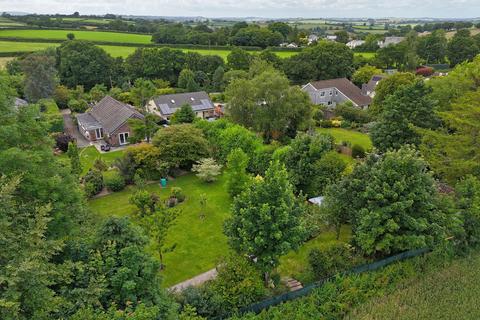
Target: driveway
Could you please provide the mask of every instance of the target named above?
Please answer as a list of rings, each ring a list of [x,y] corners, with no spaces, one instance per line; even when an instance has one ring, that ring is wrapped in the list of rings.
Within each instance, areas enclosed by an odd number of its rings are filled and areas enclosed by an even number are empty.
[[[64,123],[64,132],[70,135],[76,140],[78,148],[82,148],[90,146],[90,142],[81,134],[77,126],[73,121],[71,117],[71,111],[68,109],[62,109],[61,112],[63,117]]]

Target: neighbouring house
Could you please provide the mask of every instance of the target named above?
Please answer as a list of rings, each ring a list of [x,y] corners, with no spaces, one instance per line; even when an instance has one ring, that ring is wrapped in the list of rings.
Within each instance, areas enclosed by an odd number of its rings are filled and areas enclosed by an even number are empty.
[[[312,102],[317,105],[324,105],[333,108],[337,105],[348,101],[352,101],[353,105],[362,108],[368,107],[372,101],[368,95],[364,95],[361,90],[346,78],[339,78],[337,79],[323,80],[311,82],[303,86],[302,90],[308,93]]]
[[[177,110],[186,104],[191,106],[197,117],[205,119],[215,117],[215,107],[207,93],[203,91],[197,92],[175,94],[163,95],[155,97],[149,101],[146,107],[148,112],[158,115],[164,119],[169,120]]]
[[[347,43],[346,42],[346,46],[350,48],[351,49],[353,49],[364,44],[366,42],[363,40],[352,40]]]
[[[312,45],[311,44],[318,41],[319,39],[318,35],[312,34],[311,33],[308,37],[307,42],[308,40],[308,45]]]
[[[133,119],[142,119],[145,117],[132,106],[121,102],[109,96],[105,96],[102,100],[92,107],[90,111],[77,115],[78,128],[83,136],[90,141],[96,141],[103,140],[113,146],[119,146],[129,144],[128,139],[132,134],[131,128],[129,127],[128,120]]]
[[[391,45],[395,45],[400,43],[405,40],[405,37],[386,37],[383,41],[379,41],[377,42],[379,47],[382,48],[383,48],[387,47]]]
[[[294,43],[291,43],[286,46],[288,48],[298,48],[298,45]]]
[[[314,205],[321,206],[323,202],[324,198],[323,196],[319,196],[312,198],[308,199],[308,201],[309,203]]]
[[[326,39],[330,41],[335,41],[337,40],[337,36],[335,35],[328,35],[327,34]]]
[[[375,90],[378,84],[382,79],[386,78],[386,76],[382,75],[374,75],[369,81],[368,83],[364,84],[362,84],[362,94],[365,95],[370,96],[368,97],[374,98],[375,94]]]

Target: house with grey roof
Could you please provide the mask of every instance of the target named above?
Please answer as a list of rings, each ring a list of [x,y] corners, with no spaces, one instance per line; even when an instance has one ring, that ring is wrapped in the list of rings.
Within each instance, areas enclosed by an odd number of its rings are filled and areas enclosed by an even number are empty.
[[[379,82],[385,78],[387,77],[383,75],[374,75],[369,81],[368,83],[364,84],[362,84],[362,94],[365,95],[370,96],[368,97],[374,98],[375,94],[375,90]]]
[[[353,49],[366,43],[365,42],[364,40],[352,40],[347,43],[346,42],[346,46],[350,48],[351,49]]]
[[[200,92],[182,93],[157,96],[150,100],[147,104],[146,108],[148,112],[155,114],[167,120],[171,118],[176,111],[184,105],[190,105],[197,117],[204,119],[215,117],[215,107],[209,96],[204,90]]]
[[[145,117],[132,106],[119,101],[109,96],[105,96],[102,100],[92,107],[90,111],[77,115],[77,121],[79,130],[83,136],[90,141],[96,141],[103,140],[115,147],[128,144],[128,139],[132,134],[127,120],[134,119],[142,119]]]
[[[361,90],[346,78],[339,78],[337,79],[323,80],[311,82],[303,86],[302,90],[308,94],[313,104],[319,105],[321,104],[333,109],[337,105],[349,101],[355,106],[362,108],[368,107],[372,101],[368,95],[364,95]]]
[[[392,45],[396,45],[400,43],[405,40],[405,37],[402,37],[394,36],[392,37],[384,37],[386,38],[382,41],[378,41],[377,43],[380,48],[384,48],[389,46]]]

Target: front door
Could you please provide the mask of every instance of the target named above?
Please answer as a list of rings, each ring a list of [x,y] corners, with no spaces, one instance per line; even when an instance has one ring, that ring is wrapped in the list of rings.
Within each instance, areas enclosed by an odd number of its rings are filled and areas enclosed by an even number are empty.
[[[127,132],[125,133],[120,133],[119,136],[119,141],[120,145],[124,145],[128,143],[128,136],[129,136]]]

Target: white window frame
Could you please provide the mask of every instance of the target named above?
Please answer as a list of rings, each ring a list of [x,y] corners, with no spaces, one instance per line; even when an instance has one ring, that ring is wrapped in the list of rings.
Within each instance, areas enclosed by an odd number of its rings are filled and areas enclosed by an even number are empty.
[[[123,132],[118,134],[118,140],[120,145],[124,145],[128,144],[129,132]],[[122,143],[121,135],[122,136],[124,137],[124,143]]]
[[[103,137],[103,128],[96,128],[95,131],[95,135],[96,139],[102,139]]]
[[[325,92],[323,90],[320,94],[321,97],[324,97],[325,96]]]

